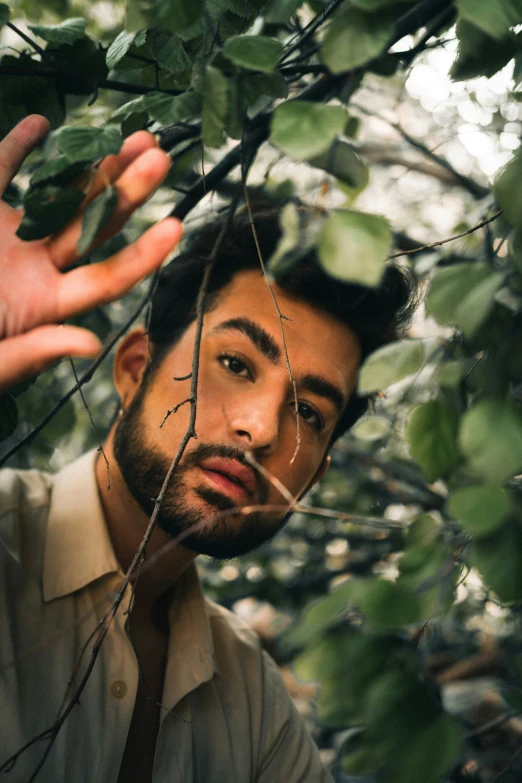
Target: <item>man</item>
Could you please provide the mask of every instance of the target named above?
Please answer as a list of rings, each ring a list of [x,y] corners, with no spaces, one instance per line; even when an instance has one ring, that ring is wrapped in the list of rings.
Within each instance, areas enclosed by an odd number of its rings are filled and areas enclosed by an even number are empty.
[[[48,734],[19,755],[7,780],[28,781],[54,740],[37,779],[52,781],[164,781],[256,783],[312,783],[331,780],[287,695],[276,667],[260,649],[257,638],[228,612],[203,599],[193,562],[198,554],[235,558],[273,536],[286,520],[287,494],[299,498],[325,473],[330,445],[361,413],[365,404],[354,395],[357,370],[365,354],[397,336],[408,309],[410,285],[398,269],[390,268],[382,286],[374,291],[328,279],[310,254],[272,284],[283,320],[287,354],[271,293],[259,270],[257,251],[246,213],[237,215],[224,236],[209,284],[199,355],[196,438],[190,441],[166,492],[132,599],[129,589],[102,647],[83,694],[56,736]],[[121,343],[114,364],[114,379],[122,407],[104,446],[110,466],[111,485],[108,489],[105,462],[89,453],[54,477],[37,472],[5,471],[0,484],[0,536],[4,545],[1,652],[3,661],[1,759],[7,759],[54,724],[61,708],[68,703],[88,665],[92,638],[140,544],[166,474],[189,424],[191,374],[196,331],[195,304],[206,264],[223,226],[220,222],[204,227],[183,254],[163,271],[147,327],[133,330]],[[255,218],[262,254],[268,259],[278,239],[277,214],[257,209]],[[64,254],[60,268],[70,262],[79,228],[75,223],[48,244]],[[149,240],[150,266],[170,248],[176,227]],[[32,322],[6,341],[30,339]],[[18,301],[5,307],[10,322],[22,304]],[[158,185],[164,168],[154,150]],[[54,358],[72,352],[69,345],[53,353]],[[297,415],[301,440],[296,451]],[[60,317],[74,309],[62,304]]]

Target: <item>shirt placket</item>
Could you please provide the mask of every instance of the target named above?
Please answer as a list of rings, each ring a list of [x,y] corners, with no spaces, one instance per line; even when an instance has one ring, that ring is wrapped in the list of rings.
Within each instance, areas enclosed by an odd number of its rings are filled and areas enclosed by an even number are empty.
[[[108,783],[117,783],[119,772],[135,704],[138,684],[139,672],[135,654],[125,628],[129,598],[129,591],[127,591],[102,646],[103,664],[105,672],[105,726],[101,766],[96,779]],[[121,580],[115,578],[115,589]]]

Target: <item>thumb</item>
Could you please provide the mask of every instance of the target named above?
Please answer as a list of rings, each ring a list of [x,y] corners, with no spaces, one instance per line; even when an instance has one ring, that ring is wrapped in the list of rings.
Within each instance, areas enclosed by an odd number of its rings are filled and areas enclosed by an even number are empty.
[[[58,360],[67,357],[93,357],[101,350],[101,345],[97,337],[86,329],[70,326],[45,325],[11,338],[7,338],[0,341],[0,393],[7,391],[13,386],[38,373]]]

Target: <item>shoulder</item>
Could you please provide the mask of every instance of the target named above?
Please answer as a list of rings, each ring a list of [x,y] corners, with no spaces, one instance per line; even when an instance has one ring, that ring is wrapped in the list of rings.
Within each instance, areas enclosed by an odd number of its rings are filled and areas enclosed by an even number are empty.
[[[230,611],[206,598],[207,610],[211,627],[218,670],[227,680],[231,677],[244,680],[250,690],[254,690],[263,702],[278,702],[282,699],[289,699],[281,674],[275,662],[262,646],[260,638],[254,630]]]
[[[41,526],[37,522],[47,520],[46,510],[49,506],[52,486],[52,475],[38,470],[25,470],[3,469],[0,473],[0,550],[7,558],[20,564],[24,558],[23,553],[28,541],[32,541],[31,550],[41,537],[38,533]],[[26,536],[26,526],[28,532]]]
[[[214,643],[218,655],[220,649],[229,651],[234,650],[239,654],[248,655],[258,659],[261,655],[261,645],[259,637],[251,628],[231,612],[208,598],[205,598],[206,606]]]
[[[49,505],[52,482],[52,475],[39,470],[18,470],[7,468],[0,470],[0,516],[13,511],[24,511],[28,509]]]

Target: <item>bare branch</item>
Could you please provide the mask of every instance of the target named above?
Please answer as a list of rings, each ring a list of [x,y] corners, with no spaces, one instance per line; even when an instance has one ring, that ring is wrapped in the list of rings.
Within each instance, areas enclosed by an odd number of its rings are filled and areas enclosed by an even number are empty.
[[[289,320],[281,312],[270,281],[267,274],[258,239],[245,178],[243,180],[243,190],[254,240],[260,264],[264,278],[267,284],[278,316],[283,345],[286,366],[293,389],[294,403],[294,411],[296,418],[296,446],[290,464],[294,462],[300,447],[300,424],[298,407],[297,386],[291,368],[288,352],[285,332],[283,324],[283,320]]]
[[[112,604],[99,625],[99,631],[92,648],[90,661],[79,685],[53,726],[35,738],[5,762],[0,771],[12,766],[22,751],[40,739],[49,738],[48,743],[36,768],[29,779],[29,783],[35,780],[47,757],[62,726],[79,699],[89,679],[103,643],[130,583],[135,588],[157,517],[164,500],[171,478],[181,459],[190,439],[197,438],[195,428],[197,405],[197,388],[199,364],[199,352],[202,333],[205,297],[208,283],[219,248],[228,229],[237,204],[237,198],[231,206],[229,219],[225,222],[207,262],[202,282],[198,294],[196,306],[196,330],[191,378],[191,408],[188,426],[164,480],[143,538]]]
[[[391,259],[431,249],[445,244],[466,236],[476,231],[497,219],[502,214],[502,210],[499,210],[491,217],[483,221],[466,231],[443,240],[439,241],[411,250],[403,251],[390,255],[387,259]]]
[[[193,397],[189,397],[176,405],[167,411],[160,425],[161,429],[171,414],[175,414],[182,406],[188,403],[192,403],[195,401]],[[179,379],[174,379],[177,380]]]
[[[0,75],[16,76],[25,77],[29,76],[42,77],[57,80],[57,81],[73,79],[90,87],[93,91],[97,89],[104,89],[137,95],[143,95],[153,92],[158,92],[155,87],[146,87],[109,79],[104,79],[91,76],[84,72],[70,72],[48,66],[42,66],[39,62],[37,67],[32,68],[27,65],[0,65]],[[179,95],[185,91],[160,89],[159,92],[170,95]]]
[[[84,395],[81,387],[73,360],[69,359],[71,366],[82,402],[90,420],[91,425],[98,441],[98,450],[102,455],[106,465],[108,482],[107,489],[110,490],[110,466],[106,455],[98,432],[91,412]]]
[[[7,22],[7,26],[12,30],[27,43],[39,54],[43,55],[45,50],[41,47],[26,34],[11,22]]]

